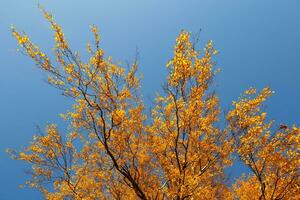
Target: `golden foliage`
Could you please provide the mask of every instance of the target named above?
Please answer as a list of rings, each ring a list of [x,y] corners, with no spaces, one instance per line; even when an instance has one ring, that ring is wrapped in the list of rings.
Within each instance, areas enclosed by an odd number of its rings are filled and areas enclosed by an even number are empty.
[[[137,62],[133,63],[130,69],[126,70],[113,62],[111,57],[106,58],[100,46],[100,37],[95,26],[90,27],[96,45],[87,44],[87,50],[90,55],[88,62],[83,62],[78,53],[73,52],[64,36],[63,31],[50,14],[43,10],[45,18],[50,22],[54,35],[54,47],[55,61],[50,61],[49,57],[25,35],[13,28],[11,32],[25,52],[29,56],[45,71],[49,74],[48,82],[61,90],[63,94],[76,100],[72,110],[61,116],[70,122],[69,134],[64,135],[60,133],[55,125],[47,125],[45,135],[35,136],[32,143],[20,153],[11,152],[16,158],[32,165],[32,175],[28,185],[40,190],[47,199],[171,199],[299,199],[300,190],[299,185],[299,128],[281,125],[279,129],[274,131],[273,121],[268,122],[262,108],[263,103],[273,93],[267,86],[259,93],[253,88],[245,92],[238,102],[233,102],[233,107],[227,116],[228,126],[222,127],[220,116],[219,98],[210,86],[217,71],[213,58],[217,51],[213,48],[212,40],[208,42],[202,54],[195,50],[190,40],[190,33],[182,31],[176,40],[173,58],[167,63],[168,75],[163,94],[157,96],[155,106],[151,114],[151,122],[147,123],[142,100],[139,91],[139,78],[136,74]],[[240,160],[251,169],[251,175],[242,177],[230,187],[224,169],[234,163],[234,153],[238,154]],[[51,186],[44,184],[50,182]]]

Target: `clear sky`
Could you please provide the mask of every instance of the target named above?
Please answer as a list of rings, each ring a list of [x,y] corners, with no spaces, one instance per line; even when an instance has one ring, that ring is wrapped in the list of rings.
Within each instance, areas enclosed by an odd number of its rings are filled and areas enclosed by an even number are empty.
[[[42,199],[38,192],[26,189],[19,189],[18,185],[23,183],[26,179],[24,172],[28,166],[20,162],[11,160],[5,152],[6,148],[20,149],[26,146],[33,136],[36,124],[42,127],[47,123],[58,123],[62,129],[66,126],[57,115],[70,109],[71,100],[59,95],[58,91],[45,83],[46,76],[40,71],[28,57],[16,52],[17,44],[11,36],[9,25],[13,24],[20,30],[24,30],[34,42],[49,52],[53,46],[52,35],[48,26],[37,6],[38,2],[51,12],[62,27],[74,50],[85,51],[85,43],[92,38],[89,32],[89,25],[94,24],[100,28],[102,40],[102,45],[107,55],[111,55],[116,61],[129,62],[134,59],[136,46],[140,50],[140,66],[139,71],[144,74],[142,91],[145,99],[151,99],[164,81],[166,73],[165,64],[172,55],[175,38],[182,29],[195,33],[202,29],[200,37],[201,41],[200,48],[209,39],[213,40],[216,48],[220,50],[220,54],[217,58],[218,65],[222,70],[215,83],[215,88],[221,99],[222,108],[228,109],[232,100],[236,99],[247,88],[254,86],[260,89],[266,85],[270,85],[276,92],[268,102],[268,109],[270,118],[275,119],[279,123],[300,124],[300,24],[300,0],[294,0],[145,0],[47,0],[8,0],[2,0],[0,8],[0,130],[0,200],[25,199]],[[235,176],[240,173],[242,167],[237,165],[230,172]]]

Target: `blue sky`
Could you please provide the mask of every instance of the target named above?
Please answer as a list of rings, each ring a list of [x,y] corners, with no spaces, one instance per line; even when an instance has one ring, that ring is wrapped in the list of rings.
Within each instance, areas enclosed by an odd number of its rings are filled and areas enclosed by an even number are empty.
[[[45,83],[46,76],[40,71],[28,57],[16,52],[17,44],[11,36],[9,25],[13,24],[20,30],[24,30],[36,44],[49,53],[54,43],[50,38],[52,34],[37,5],[39,1],[47,10],[51,11],[63,29],[74,50],[85,51],[85,44],[92,38],[89,32],[89,25],[94,24],[100,28],[103,47],[107,55],[111,55],[115,61],[129,62],[134,59],[136,46],[140,50],[140,72],[144,74],[142,85],[142,91],[145,99],[151,99],[164,81],[166,73],[165,64],[172,55],[175,38],[182,29],[195,33],[202,29],[200,37],[201,41],[199,47],[203,46],[207,40],[212,39],[216,48],[220,50],[220,54],[217,58],[218,65],[222,70],[215,83],[215,88],[221,99],[222,108],[228,109],[232,100],[236,99],[243,91],[251,86],[261,88],[266,85],[270,85],[276,92],[268,102],[269,117],[280,123],[284,122],[288,124],[299,123],[300,115],[300,80],[299,76],[300,72],[300,0],[191,0],[181,1],[153,0],[149,1],[133,0],[111,0],[107,1],[99,0],[53,0],[43,1],[29,0],[23,1],[17,0],[1,1],[0,14],[0,121],[1,128],[0,133],[0,196],[0,200],[23,199],[42,199],[38,192],[26,189],[19,189],[18,185],[23,183],[26,178],[24,171],[28,166],[10,159],[5,152],[6,147],[20,149],[26,146],[31,139],[36,125],[43,127],[46,123],[58,123],[62,129],[66,126],[57,115],[70,108],[71,100],[59,95],[59,92]],[[241,171],[237,165],[231,173],[237,174]]]

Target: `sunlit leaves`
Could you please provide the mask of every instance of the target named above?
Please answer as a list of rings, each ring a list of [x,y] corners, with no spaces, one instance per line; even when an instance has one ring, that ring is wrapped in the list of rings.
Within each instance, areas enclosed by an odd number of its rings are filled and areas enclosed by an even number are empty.
[[[140,79],[137,75],[138,61],[126,68],[115,63],[111,57],[107,57],[100,45],[100,37],[97,27],[91,25],[91,32],[94,37],[93,45],[87,44],[88,59],[82,59],[78,52],[72,51],[61,28],[55,21],[51,14],[42,9],[44,16],[51,25],[53,32],[55,60],[51,60],[39,47],[33,44],[27,35],[19,32],[13,27],[12,33],[25,53],[41,68],[49,75],[48,82],[61,91],[64,95],[72,98],[75,102],[71,110],[60,116],[71,124],[65,134],[58,131],[56,125],[48,125],[45,131],[34,137],[30,145],[19,153],[12,150],[8,151],[17,159],[31,164],[31,179],[26,183],[31,187],[39,189],[44,195],[45,199],[156,199],[299,199],[299,152],[300,128],[281,124],[277,129],[274,121],[269,121],[263,105],[273,92],[268,86],[258,93],[253,87],[247,90],[238,101],[234,101],[226,119],[227,125],[223,125],[219,98],[212,88],[213,78],[220,70],[215,67],[214,56],[219,52],[214,49],[212,41],[208,41],[202,52],[197,51],[190,39],[191,34],[183,30],[176,39],[173,56],[167,64],[168,74],[163,94],[158,94],[149,120],[146,120],[145,108],[140,93]],[[235,154],[250,168],[251,173],[242,177],[231,187],[224,169],[233,164]]]

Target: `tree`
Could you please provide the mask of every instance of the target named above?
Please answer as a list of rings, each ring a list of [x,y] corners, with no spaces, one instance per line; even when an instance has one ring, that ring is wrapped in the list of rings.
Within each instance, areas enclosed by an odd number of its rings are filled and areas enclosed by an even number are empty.
[[[52,61],[48,56],[25,35],[12,28],[12,33],[26,54],[33,59],[40,68],[49,74],[48,82],[74,100],[73,110],[61,116],[71,124],[66,134],[62,134],[54,123],[46,127],[45,134],[35,135],[31,144],[21,152],[10,150],[15,159],[24,161],[32,165],[31,178],[27,183],[30,187],[39,189],[43,194],[45,199],[178,199],[299,199],[300,190],[299,169],[299,148],[300,130],[297,126],[289,127],[282,124],[277,131],[272,121],[266,121],[266,113],[262,111],[263,102],[273,93],[267,86],[259,93],[253,88],[247,91],[238,102],[233,102],[233,106],[226,119],[228,125],[223,127],[221,122],[219,100],[217,95],[211,87],[214,77],[219,70],[215,68],[214,57],[217,53],[210,40],[201,55],[190,40],[190,33],[182,31],[177,38],[174,49],[174,56],[167,64],[168,74],[163,94],[157,96],[155,106],[152,111],[150,120],[146,121],[143,102],[140,93],[140,78],[136,75],[138,63],[134,62],[127,70],[115,64],[111,57],[105,57],[104,52],[100,47],[100,37],[95,26],[90,27],[94,37],[94,45],[88,44],[86,48],[91,58],[86,62],[82,61],[79,54],[72,51],[60,27],[49,13],[42,9],[44,16],[50,23],[53,30],[55,43],[54,52],[56,60]],[[224,169],[233,164],[235,154],[251,169],[252,173],[243,177],[230,186]]]

